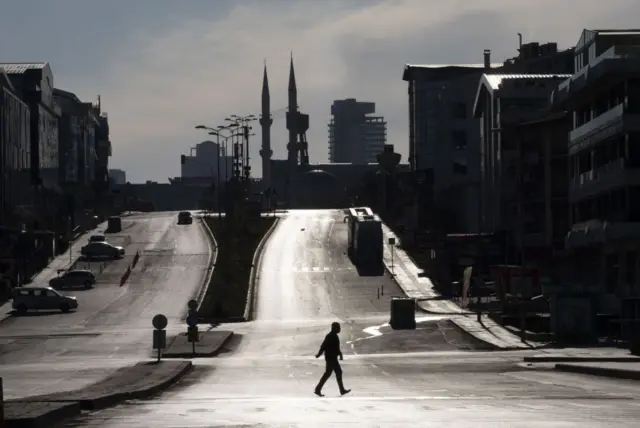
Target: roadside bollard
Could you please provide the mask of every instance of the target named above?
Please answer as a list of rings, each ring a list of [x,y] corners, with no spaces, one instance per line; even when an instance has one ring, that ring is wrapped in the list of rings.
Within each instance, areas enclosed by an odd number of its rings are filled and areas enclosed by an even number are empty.
[[[380,299],[380,288],[377,288],[377,299]]]
[[[385,286],[381,285],[380,289],[381,291],[380,293],[383,297],[384,295],[384,287]]]

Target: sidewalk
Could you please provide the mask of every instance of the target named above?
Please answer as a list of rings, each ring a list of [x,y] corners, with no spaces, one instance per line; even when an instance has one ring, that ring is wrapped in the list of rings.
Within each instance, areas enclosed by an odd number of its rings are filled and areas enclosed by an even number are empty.
[[[103,222],[94,229],[82,233],[73,243],[70,249],[52,259],[47,266],[46,266],[32,278],[30,283],[25,286],[37,286],[48,285],[50,280],[58,275],[58,270],[66,270],[74,264],[80,256],[81,247],[87,244],[90,235],[103,233],[107,226],[107,222]],[[9,317],[12,311],[11,302],[13,301],[9,300],[0,306],[0,322]],[[71,251],[71,257],[69,254]]]
[[[545,345],[544,344],[530,341],[523,344],[520,338],[498,324],[486,315],[482,315],[480,324],[477,320],[476,314],[463,309],[450,300],[441,300],[440,294],[434,290],[432,281],[422,274],[422,269],[418,268],[410,257],[400,246],[400,240],[389,227],[383,224],[384,242],[384,261],[388,270],[394,274],[394,279],[403,290],[407,296],[416,299],[418,307],[428,313],[451,315],[451,321],[461,329],[480,340],[488,343],[500,349],[528,349]],[[392,251],[387,243],[389,238],[395,238],[396,244],[393,249],[393,270],[391,265]]]
[[[87,231],[79,236],[77,240],[73,242],[71,248],[56,257],[41,271],[33,277],[30,285],[39,285],[48,284],[49,280],[57,276],[58,276],[58,270],[66,270],[75,263],[80,256],[81,247],[87,244],[88,240],[91,235],[104,233],[108,222],[103,222],[96,227],[95,229]]]
[[[523,361],[529,363],[537,363],[586,362],[612,363],[614,362],[627,364],[633,362],[640,363],[640,357],[632,355],[627,349],[621,348],[599,347],[586,347],[582,348],[564,348],[560,349],[554,348],[541,349],[539,354],[524,357]]]

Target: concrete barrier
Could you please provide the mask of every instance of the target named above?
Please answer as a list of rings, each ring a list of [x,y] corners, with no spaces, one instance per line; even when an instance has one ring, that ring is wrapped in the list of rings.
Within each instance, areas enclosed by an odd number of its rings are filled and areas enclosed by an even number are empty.
[[[218,254],[218,245],[214,235],[204,218],[200,218],[201,224],[209,238],[210,255],[208,263],[208,270],[200,287],[193,298],[198,304],[197,312],[200,312],[202,303],[212,277],[217,260]],[[184,314],[185,320],[188,312],[188,311],[187,309]]]
[[[250,321],[253,314],[255,303],[255,288],[259,277],[258,276],[259,268],[262,261],[263,250],[266,243],[279,223],[280,218],[276,217],[272,225],[262,238],[255,250],[250,271],[249,284],[246,304],[243,316],[244,321]]]

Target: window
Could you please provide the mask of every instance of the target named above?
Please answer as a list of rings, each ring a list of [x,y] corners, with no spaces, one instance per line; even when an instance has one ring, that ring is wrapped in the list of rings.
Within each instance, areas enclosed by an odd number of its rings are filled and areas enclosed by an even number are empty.
[[[467,117],[467,108],[465,103],[453,103],[452,106],[452,117],[456,119],[466,119]]]
[[[463,160],[458,160],[453,162],[452,169],[454,174],[465,175],[467,174],[467,165],[465,161]]]
[[[467,136],[466,132],[462,131],[453,131],[451,135],[452,143],[454,149],[457,150],[465,150],[467,147]]]

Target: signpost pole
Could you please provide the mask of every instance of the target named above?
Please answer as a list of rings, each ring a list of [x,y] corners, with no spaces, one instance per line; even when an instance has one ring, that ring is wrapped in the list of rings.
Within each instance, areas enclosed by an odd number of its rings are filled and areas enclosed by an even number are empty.
[[[152,324],[154,328],[153,335],[153,348],[157,350],[157,362],[160,363],[162,354],[162,350],[166,348],[166,331],[165,329],[168,323],[167,317],[162,314],[156,314],[152,320]]]
[[[188,326],[187,337],[188,341],[192,342],[192,357],[195,358],[196,356],[196,343],[198,340],[198,327],[197,329],[198,319],[197,314],[198,302],[193,299],[188,302],[188,307],[189,311],[186,320]]]

